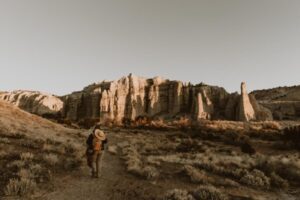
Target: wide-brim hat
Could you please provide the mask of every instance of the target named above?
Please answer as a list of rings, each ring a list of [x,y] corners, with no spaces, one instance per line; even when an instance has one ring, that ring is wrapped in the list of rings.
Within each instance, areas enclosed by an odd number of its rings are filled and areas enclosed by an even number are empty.
[[[98,129],[96,129],[94,133],[94,136],[98,139],[103,141],[107,138],[106,137],[103,131],[102,131]]]

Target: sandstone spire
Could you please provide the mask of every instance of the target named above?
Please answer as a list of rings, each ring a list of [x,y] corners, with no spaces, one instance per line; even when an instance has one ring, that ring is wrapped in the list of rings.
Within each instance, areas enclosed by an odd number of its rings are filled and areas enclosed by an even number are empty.
[[[196,100],[196,116],[197,120],[206,119],[210,119],[211,115],[211,114],[208,109],[211,108],[207,105],[206,100],[204,103],[203,98],[206,95],[202,95],[202,94],[200,91],[197,95]]]
[[[255,112],[251,103],[250,102],[248,94],[246,90],[246,86],[245,82],[242,82],[241,85],[241,95],[239,105],[238,120],[241,121],[246,121],[255,120]]]

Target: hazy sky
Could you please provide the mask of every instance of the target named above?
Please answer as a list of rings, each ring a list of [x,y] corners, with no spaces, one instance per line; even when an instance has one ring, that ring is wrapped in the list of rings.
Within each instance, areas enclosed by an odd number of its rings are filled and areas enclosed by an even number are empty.
[[[246,81],[249,90],[279,86],[300,84],[300,0],[174,0],[37,0],[0,0],[0,90],[26,89],[43,91],[58,94],[65,94],[75,90],[79,90],[91,83],[100,81],[104,79],[110,80],[119,78],[130,73],[146,77],[151,77],[159,75],[171,79],[176,79],[195,83],[204,82],[209,84],[222,86],[229,91],[237,91],[241,81]]]

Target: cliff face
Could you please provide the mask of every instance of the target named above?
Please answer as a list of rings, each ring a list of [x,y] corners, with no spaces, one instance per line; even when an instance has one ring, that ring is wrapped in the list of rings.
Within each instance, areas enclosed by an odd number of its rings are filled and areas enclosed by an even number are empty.
[[[253,120],[272,120],[272,113],[256,101],[255,96],[247,94],[244,82],[241,87],[241,96],[237,93],[229,94],[223,88],[219,87],[202,84],[193,85],[189,83],[184,83],[180,81],[172,81],[158,77],[150,79],[129,75],[118,80],[109,82],[105,81],[93,84],[88,86],[81,91],[77,92],[61,97],[45,94],[38,92],[22,91],[6,92],[0,93],[0,99],[7,101],[29,112],[47,117],[52,116],[60,117],[77,122],[87,119],[100,120],[101,122],[112,121],[116,123],[121,123],[134,120],[140,117],[145,117],[154,118],[158,117],[170,119],[182,116],[187,116],[194,120],[213,119],[246,121]]]
[[[252,107],[252,103],[256,103],[254,98],[251,103],[246,91],[242,91],[242,95],[229,94],[223,88],[201,84],[195,85],[178,81],[172,81],[158,77],[152,79],[148,79],[130,75],[117,81],[103,82],[91,85],[87,87],[82,91],[73,93],[62,97],[64,104],[64,108],[62,112],[62,116],[75,121],[87,118],[99,118],[101,122],[108,121],[113,121],[119,123],[130,120],[134,120],[138,117],[142,116],[146,116],[151,118],[155,117],[172,118],[178,116],[189,116],[195,120],[208,119],[223,119],[248,121],[256,118],[256,112],[260,111],[262,107],[256,106],[256,110]],[[244,112],[244,115],[239,114]]]
[[[14,91],[12,92],[1,92],[0,95],[0,100],[3,100],[15,105],[22,109],[34,114],[36,114],[42,116],[55,116],[59,114],[62,110],[63,106],[63,101],[61,100],[57,97],[52,95],[40,93],[41,92],[27,91]]]
[[[300,119],[300,86],[293,86],[291,87],[281,87],[270,89],[253,91],[251,94],[256,98],[260,105],[262,105],[267,108],[271,111],[275,119],[280,120],[288,119],[289,120],[296,120]]]

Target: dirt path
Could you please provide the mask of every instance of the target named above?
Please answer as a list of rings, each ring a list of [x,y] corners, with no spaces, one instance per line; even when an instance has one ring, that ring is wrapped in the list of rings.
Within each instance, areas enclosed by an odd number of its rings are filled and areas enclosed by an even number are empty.
[[[50,200],[56,200],[79,199],[93,200],[95,199],[108,200],[116,199],[113,194],[114,188],[118,185],[123,181],[128,179],[124,170],[124,167],[119,157],[115,155],[110,154],[109,152],[105,152],[103,160],[101,176],[99,179],[91,178],[89,174],[91,170],[84,164],[78,171],[74,172],[67,176],[60,179],[53,180],[55,187],[57,187],[55,191],[43,197],[43,199]]]
[[[51,193],[48,193],[37,199],[50,200],[71,200],[75,199],[96,200],[118,200],[123,199],[130,200],[137,199],[141,200],[145,199],[149,200],[150,191],[153,186],[146,181],[138,178],[126,172],[125,166],[122,160],[119,155],[114,155],[106,151],[102,161],[102,170],[100,179],[90,178],[90,170],[85,164],[85,159],[83,166],[78,170],[62,178],[56,178],[53,183],[55,186],[55,191]],[[116,142],[115,138],[112,135],[109,139],[109,145],[114,145]]]
[[[79,199],[93,200],[99,199],[103,200],[114,199],[112,192],[115,186],[122,182],[123,171],[122,166],[118,157],[112,155],[106,152],[103,162],[101,178],[97,179],[91,178],[89,175],[89,169],[84,166],[78,171],[66,177],[61,180],[55,180],[55,184],[60,188],[54,192],[47,195],[42,199],[51,200]]]

